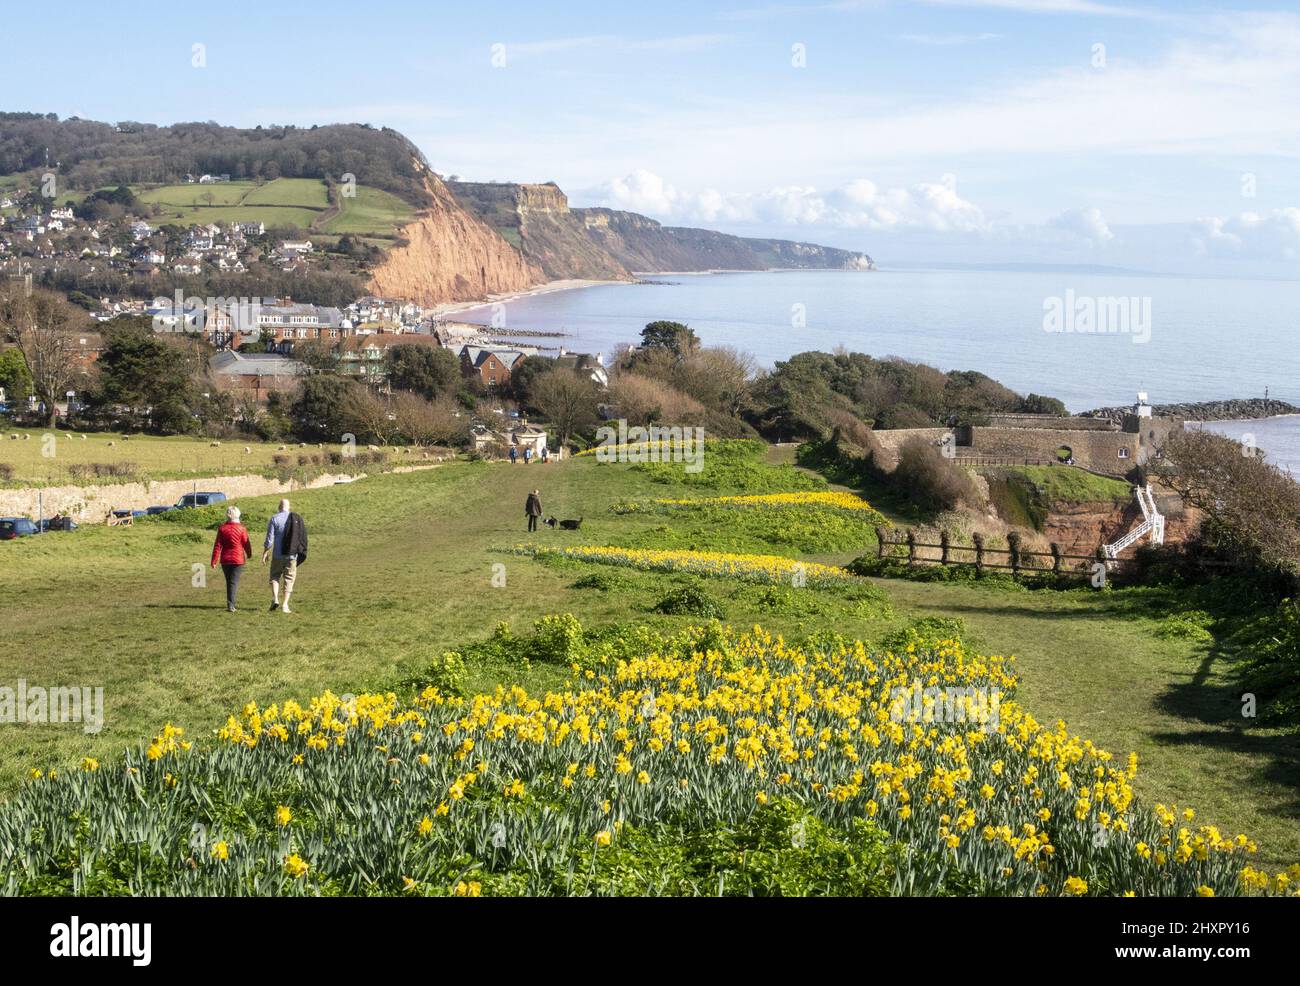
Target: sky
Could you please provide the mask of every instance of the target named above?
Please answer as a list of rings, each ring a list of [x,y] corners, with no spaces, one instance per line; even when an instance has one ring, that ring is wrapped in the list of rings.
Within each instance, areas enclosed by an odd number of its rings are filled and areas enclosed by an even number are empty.
[[[416,142],[439,173],[477,180],[556,181],[575,205],[604,205],[641,212],[672,224],[706,226],[746,235],[783,236],[867,251],[883,266],[925,263],[1107,265],[1162,272],[1296,278],[1300,273],[1300,15],[1294,3],[1104,2],[1100,0],[870,0],[600,3],[242,3],[199,6],[141,2],[108,17],[101,3],[8,7],[0,107],[111,121],[171,122],[205,120],[240,126],[361,122],[395,127]]]

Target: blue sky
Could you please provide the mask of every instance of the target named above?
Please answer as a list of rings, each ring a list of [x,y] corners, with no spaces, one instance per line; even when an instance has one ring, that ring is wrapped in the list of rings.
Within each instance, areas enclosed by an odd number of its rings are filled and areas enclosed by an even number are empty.
[[[362,121],[399,128],[419,145],[439,172],[478,179],[557,181],[576,205],[604,204],[641,211],[669,222],[804,239],[868,250],[882,262],[1094,262],[1153,270],[1295,276],[1300,267],[1300,16],[1279,2],[1111,4],[1092,0],[851,0],[660,4],[376,3],[229,3],[202,9],[144,2],[106,18],[101,3],[9,8],[3,108],[160,123],[207,119],[241,125]],[[193,66],[195,45],[203,45],[204,66]]]

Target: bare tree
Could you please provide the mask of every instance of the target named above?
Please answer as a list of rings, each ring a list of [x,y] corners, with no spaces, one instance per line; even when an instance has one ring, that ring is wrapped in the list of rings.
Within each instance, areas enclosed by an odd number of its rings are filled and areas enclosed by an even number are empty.
[[[53,426],[57,418],[56,401],[62,400],[77,376],[80,347],[77,341],[77,332],[83,330],[87,317],[84,311],[68,302],[60,294],[38,289],[28,294],[14,286],[0,295],[0,331],[12,339],[22,353],[29,369],[34,392],[45,404],[48,427]]]
[[[398,432],[398,428],[392,402],[389,398],[381,396],[367,388],[357,391],[356,398],[355,413],[361,430],[383,445],[388,445]]]
[[[707,419],[707,410],[700,402],[665,382],[633,372],[625,371],[616,374],[609,384],[609,398],[619,408],[619,416],[636,425],[645,425],[656,422],[667,423],[671,425],[703,425]]]
[[[454,398],[448,396],[432,402],[410,392],[399,392],[393,399],[392,405],[397,431],[414,444],[423,446],[452,444],[468,431],[468,418],[457,413],[458,405]]]
[[[565,446],[573,434],[593,426],[598,419],[596,409],[601,393],[599,387],[587,374],[558,367],[535,378],[530,387],[530,403],[539,409],[555,430],[559,446]]]

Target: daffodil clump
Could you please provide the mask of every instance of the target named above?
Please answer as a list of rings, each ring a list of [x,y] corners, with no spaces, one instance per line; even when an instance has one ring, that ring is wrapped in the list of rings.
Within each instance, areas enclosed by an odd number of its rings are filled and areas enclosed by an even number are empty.
[[[825,507],[878,514],[869,502],[852,493],[840,491],[805,491],[770,494],[706,497],[687,499],[655,499],[653,503],[672,506],[700,506],[717,504],[726,506],[783,508],[794,507]]]
[[[721,893],[754,891],[752,872],[738,883],[673,868],[683,852],[763,864],[765,892],[845,892],[844,873],[861,892],[928,894],[960,887],[966,892],[1034,896],[1294,894],[1299,868],[1269,876],[1246,866],[1254,844],[1195,823],[1190,810],[1140,804],[1132,793],[1137,760],[1120,761],[1058,724],[1041,725],[1009,696],[1016,682],[1007,659],[970,653],[959,640],[913,637],[901,647],[874,653],[858,642],[800,650],[762,631],[720,631],[715,625],[660,639],[637,655],[581,670],[566,689],[536,697],[517,687],[461,699],[428,687],[407,703],[388,693],[247,708],[230,718],[209,748],[157,741],[120,761],[34,781],[0,811],[0,889],[7,893],[404,894]],[[937,717],[935,703],[897,701],[917,685],[1003,695],[992,720],[964,700]]]
[[[767,584],[801,585],[852,584],[858,580],[843,568],[771,555],[743,554],[707,551],[620,548],[612,546],[576,546],[553,548],[523,545],[516,548],[516,552],[535,557],[553,556],[648,571],[695,574],[703,576],[732,578],[740,581]]]

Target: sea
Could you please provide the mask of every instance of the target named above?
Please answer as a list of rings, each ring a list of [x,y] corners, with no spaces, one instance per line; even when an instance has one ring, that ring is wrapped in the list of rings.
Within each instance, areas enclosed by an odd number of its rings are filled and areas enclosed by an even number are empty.
[[[535,294],[462,312],[455,318],[497,326],[499,331],[563,333],[558,336],[518,337],[518,341],[610,356],[619,344],[635,342],[646,322],[665,318],[688,323],[706,345],[728,345],[747,352],[764,368],[804,350],[843,350],[922,361],[945,370],[978,370],[1018,391],[1059,397],[1072,412],[1132,403],[1141,392],[1154,404],[1268,396],[1300,406],[1300,280],[1173,276],[1100,268],[943,268],[918,265],[869,271],[788,271],[645,275],[647,283],[609,284]],[[1300,474],[1300,416],[1207,424],[1235,438],[1250,434],[1269,460]]]

